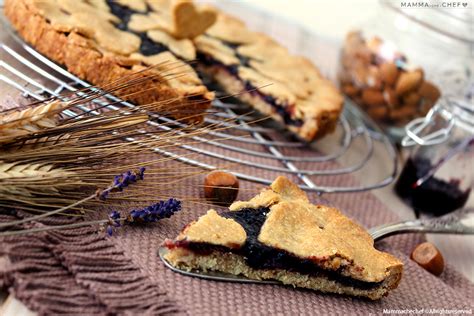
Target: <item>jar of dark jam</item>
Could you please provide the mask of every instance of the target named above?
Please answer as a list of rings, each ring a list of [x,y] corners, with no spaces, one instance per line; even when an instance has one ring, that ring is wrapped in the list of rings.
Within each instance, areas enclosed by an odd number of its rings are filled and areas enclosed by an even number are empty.
[[[402,142],[402,146],[414,146],[395,186],[395,190],[398,195],[413,207],[418,217],[422,213],[438,216],[451,212],[464,206],[470,194],[473,185],[474,171],[474,103],[470,101],[456,101],[443,99],[423,118],[416,119],[406,126],[407,135]]]

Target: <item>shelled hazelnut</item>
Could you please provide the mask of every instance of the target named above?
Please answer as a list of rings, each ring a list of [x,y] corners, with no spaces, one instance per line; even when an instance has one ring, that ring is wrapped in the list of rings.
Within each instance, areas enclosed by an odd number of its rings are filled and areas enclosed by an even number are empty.
[[[388,53],[387,46],[381,38],[375,37],[366,40],[360,32],[352,32],[347,35],[341,57],[341,70],[339,74],[339,79],[342,91],[362,108],[373,118],[377,121],[398,126],[404,125],[415,117],[424,116],[435,103],[441,94],[436,86],[425,79],[424,72],[421,68],[408,69],[406,56],[392,50]]]
[[[237,197],[239,190],[239,182],[236,176],[231,173],[223,171],[219,171],[215,170],[206,175],[204,182],[204,194],[206,199],[215,204],[223,206],[227,206],[234,202]]]
[[[432,244],[428,242],[425,242],[420,244],[415,248],[411,254],[411,259],[413,260],[426,270],[435,275],[438,276],[443,272],[444,268],[444,260],[442,255],[440,251]]]

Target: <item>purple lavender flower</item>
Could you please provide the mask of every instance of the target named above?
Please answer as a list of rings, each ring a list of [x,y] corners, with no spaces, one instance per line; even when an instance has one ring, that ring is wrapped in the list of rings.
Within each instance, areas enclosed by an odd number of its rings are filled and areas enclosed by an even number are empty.
[[[119,191],[123,191],[123,188],[127,188],[131,181],[131,177],[132,175],[131,171],[128,171],[122,175],[121,179],[116,186],[116,187]]]
[[[128,171],[120,175],[115,176],[113,182],[108,188],[98,192],[98,198],[104,201],[106,200],[110,192],[114,190],[123,191],[123,189],[127,187],[131,184],[137,182],[137,180],[144,180],[144,173],[146,168],[141,166],[137,172]]]
[[[108,223],[106,229],[107,234],[110,236],[113,234],[114,228],[120,227],[121,225],[121,217],[119,212],[117,211],[112,211],[109,215],[108,219]]]
[[[146,169],[145,167],[141,167],[140,166],[139,171],[137,175],[140,180],[143,180],[144,178],[144,173]]]
[[[130,211],[126,217],[122,217],[119,211],[114,211],[109,214],[109,223],[107,228],[107,232],[109,235],[109,226],[111,232],[114,227],[120,227],[122,223],[128,224],[139,223],[153,223],[165,218],[169,218],[181,209],[181,201],[170,197],[170,199],[156,203],[141,209],[135,210]]]
[[[120,219],[121,219],[120,214],[118,211],[112,211],[109,215],[109,221],[112,225],[116,227],[120,227],[121,226]]]
[[[118,175],[114,177],[113,186],[119,186],[121,183],[122,175]]]
[[[113,227],[110,225],[108,225],[106,229],[106,233],[110,236],[112,236],[113,232]]]
[[[101,190],[103,191],[99,191],[98,196],[100,200],[104,201],[106,200],[108,196],[110,191],[108,190]]]
[[[181,209],[181,201],[171,198],[166,201],[159,201],[159,202],[139,210],[132,210],[127,217],[126,221],[129,223],[143,223],[156,222],[161,219],[171,217],[173,214]]]

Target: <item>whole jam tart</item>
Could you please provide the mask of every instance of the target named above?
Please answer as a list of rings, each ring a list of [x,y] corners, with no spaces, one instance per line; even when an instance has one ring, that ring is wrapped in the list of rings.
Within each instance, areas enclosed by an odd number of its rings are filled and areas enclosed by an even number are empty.
[[[401,261],[389,254],[375,249],[373,239],[364,229],[334,208],[310,203],[305,193],[296,185],[284,177],[278,177],[268,189],[246,202],[235,202],[229,207],[230,211],[220,214],[212,209],[197,220],[187,225],[175,240],[166,240],[164,244],[168,251],[164,258],[173,266],[187,270],[216,271],[245,276],[252,279],[271,279],[280,281],[285,284],[326,292],[365,297],[375,300],[387,295],[389,291],[396,288],[401,280],[403,265]]]
[[[6,0],[4,8],[5,15],[20,35],[40,52],[54,61],[64,66],[71,72],[81,78],[99,86],[104,86],[124,78],[141,76],[150,78],[142,83],[113,92],[121,97],[139,104],[147,104],[151,109],[187,122],[200,122],[215,95],[204,86],[196,73],[186,61],[195,59],[196,53],[192,38],[204,32],[216,20],[215,12],[209,8],[196,8],[191,2],[164,0],[147,2],[132,0]],[[155,67],[146,70],[150,65]]]
[[[238,97],[258,110],[283,124],[300,138],[307,142],[334,130],[342,108],[343,98],[333,84],[321,76],[317,68],[308,59],[292,55],[284,48],[266,35],[250,31],[241,21],[208,6],[198,6],[186,0],[5,0],[5,14],[22,37],[40,52],[60,64],[79,77],[99,86],[127,76],[148,66],[155,65],[154,69],[144,72],[142,76],[153,76],[154,80],[137,87],[121,90],[119,95],[140,104],[146,104],[174,100],[170,102],[160,103],[155,110],[189,121],[200,121],[214,96],[203,84],[199,77],[186,61],[198,60],[192,65],[201,69],[211,76],[229,93]]]

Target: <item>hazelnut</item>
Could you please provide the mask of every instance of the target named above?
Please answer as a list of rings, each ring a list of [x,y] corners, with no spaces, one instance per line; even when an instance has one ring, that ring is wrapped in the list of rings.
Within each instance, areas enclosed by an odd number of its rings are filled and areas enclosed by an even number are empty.
[[[239,182],[236,176],[228,172],[215,170],[211,172],[205,177],[204,186],[204,192],[205,198],[214,203],[223,206],[227,206],[231,204],[237,197],[239,189]]]
[[[383,43],[382,39],[376,36],[374,36],[367,41],[367,45],[370,50],[377,53],[382,45]]]
[[[373,89],[367,88],[369,89],[364,89],[362,93],[362,98],[364,102],[365,103],[369,106],[375,106],[382,105],[386,102],[385,101],[383,94],[380,90]]]
[[[359,46],[364,45],[364,40],[362,35],[360,31],[356,30],[354,31],[350,31],[346,36],[346,42],[350,43],[351,45],[348,46]]]
[[[400,96],[417,89],[422,82],[423,78],[423,72],[421,69],[417,69],[417,70],[406,72],[401,73],[396,84],[395,89],[396,93]]]
[[[368,108],[368,107],[364,102],[360,96],[354,96],[356,97],[352,97],[353,102],[360,106],[364,108]]]
[[[348,67],[344,67],[338,75],[338,78],[342,86],[347,84],[351,84],[352,82],[352,78],[350,74],[350,69],[349,71]]]
[[[395,85],[399,75],[399,71],[397,67],[394,63],[385,63],[380,66],[380,74],[382,81],[388,85],[392,86]]]
[[[428,81],[424,81],[420,86],[418,90],[418,93],[421,97],[426,98],[433,102],[433,103],[437,101],[437,100],[441,95],[441,94],[439,90],[435,85]]]
[[[367,112],[369,115],[371,117],[376,120],[380,120],[385,118],[387,116],[388,112],[388,110],[386,106],[380,105],[379,106],[375,106],[368,109]]]
[[[345,84],[342,88],[343,92],[348,96],[351,97],[355,96],[359,94],[359,89],[358,89],[354,86],[350,84]]]
[[[444,260],[442,255],[438,249],[432,244],[428,242],[425,242],[420,244],[415,248],[411,254],[411,259],[413,260],[426,270],[435,275],[438,276],[443,272],[444,268]]]
[[[368,77],[369,75],[368,70],[365,66],[359,65],[357,66],[355,66],[352,73],[355,84],[359,86],[366,86],[367,84]]]
[[[383,93],[386,103],[392,108],[399,106],[400,103],[398,98],[394,90],[395,89],[389,88],[387,87],[384,91]]]
[[[342,58],[342,64],[344,71],[350,71],[353,67],[355,63],[354,58],[354,56],[351,56],[347,54],[345,54]]]
[[[416,115],[416,108],[411,106],[403,106],[401,107],[396,109],[392,109],[390,112],[390,118],[395,121],[398,121],[403,122],[407,121]]]
[[[428,99],[422,99],[422,101],[418,109],[418,112],[420,116],[425,116],[433,106],[435,102],[432,101]]]
[[[374,66],[369,66],[368,70],[369,72],[369,74],[367,78],[367,83],[369,87],[380,90],[381,89],[383,88],[383,84],[381,78],[380,72],[378,67]]]
[[[414,92],[411,92],[403,97],[403,103],[407,106],[416,107],[419,103],[421,99],[421,97],[418,93]]]
[[[372,55],[373,55],[371,51],[365,47],[360,47],[360,49],[355,50],[354,53],[355,58],[364,65],[369,65],[372,59]]]

